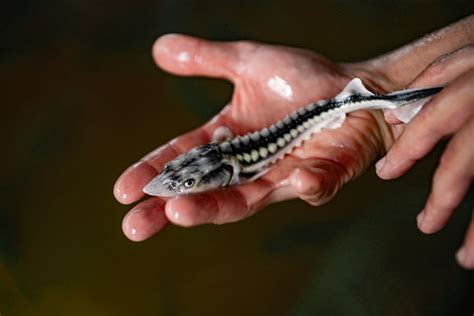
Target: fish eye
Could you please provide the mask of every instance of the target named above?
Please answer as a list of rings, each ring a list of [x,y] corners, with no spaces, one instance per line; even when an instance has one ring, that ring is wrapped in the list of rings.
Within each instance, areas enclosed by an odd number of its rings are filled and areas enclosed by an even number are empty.
[[[189,179],[188,179],[183,183],[186,188],[190,188],[193,187],[194,183],[195,185],[195,180],[191,178]]]

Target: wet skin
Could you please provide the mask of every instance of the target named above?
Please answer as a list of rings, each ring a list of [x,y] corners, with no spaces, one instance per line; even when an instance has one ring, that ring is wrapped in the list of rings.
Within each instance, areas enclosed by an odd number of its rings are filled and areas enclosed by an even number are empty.
[[[380,111],[360,111],[349,114],[342,128],[321,132],[278,163],[277,167],[255,182],[214,192],[170,198],[148,198],[134,206],[124,218],[123,229],[127,237],[135,241],[145,240],[162,229],[169,222],[186,227],[207,223],[223,224],[240,220],[249,216],[271,203],[287,199],[300,198],[313,205],[319,205],[329,201],[342,186],[365,171],[375,159],[389,150],[385,160],[377,164],[377,173],[384,179],[396,178],[410,169],[414,162],[427,154],[443,135],[454,135],[444,154],[434,179],[433,189],[419,221],[419,228],[428,234],[442,227],[454,209],[461,201],[472,181],[474,145],[467,135],[473,135],[472,105],[474,97],[467,89],[473,82],[472,64],[458,62],[468,68],[458,67],[468,72],[446,70],[454,67],[430,65],[436,57],[456,50],[474,40],[459,31],[474,24],[471,17],[444,30],[445,38],[438,36],[421,40],[416,44],[367,62],[354,64],[336,64],[319,55],[307,50],[249,42],[213,42],[181,35],[169,35],[159,38],[153,48],[154,59],[161,69],[179,75],[196,75],[228,79],[234,84],[234,93],[231,101],[216,117],[200,128],[180,136],[157,149],[126,170],[116,182],[114,193],[118,201],[125,204],[135,203],[144,196],[142,189],[163,167],[165,163],[193,147],[209,142],[218,127],[226,126],[235,134],[243,134],[271,124],[294,110],[315,100],[333,97],[352,77],[361,77],[371,91],[384,92],[405,88],[411,81],[413,87],[431,86],[442,84],[448,86],[427,105],[410,124],[398,124],[390,114],[386,114],[388,125]],[[456,258],[466,268],[474,267],[474,224],[470,223],[464,246]],[[449,110],[448,104],[454,101],[463,109],[458,112]],[[430,133],[435,125],[446,129],[436,134]],[[400,74],[399,68],[408,69]],[[471,60],[464,55],[457,57]],[[462,111],[463,119],[458,117]]]

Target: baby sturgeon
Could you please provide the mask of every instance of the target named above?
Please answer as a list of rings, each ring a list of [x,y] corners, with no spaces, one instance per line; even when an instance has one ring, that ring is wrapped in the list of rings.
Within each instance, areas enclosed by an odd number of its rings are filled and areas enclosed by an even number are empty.
[[[363,109],[398,109],[403,105],[416,103],[420,105],[443,88],[437,87],[433,88],[404,90],[390,93],[385,95],[375,94],[366,89],[359,78],[355,78],[334,98],[330,100],[322,100],[299,109],[270,126],[254,132],[218,143],[214,142],[197,147],[167,163],[162,172],[148,183],[143,190],[146,194],[158,196],[172,196],[207,191],[222,187],[239,184],[257,179],[270,169],[271,165],[298,146],[305,140],[309,139],[313,133],[317,132],[324,128],[333,129],[341,126],[347,113]]]

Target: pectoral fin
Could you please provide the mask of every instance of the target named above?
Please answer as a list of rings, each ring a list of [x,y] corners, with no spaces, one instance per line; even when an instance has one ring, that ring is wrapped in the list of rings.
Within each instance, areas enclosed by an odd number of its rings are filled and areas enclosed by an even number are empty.
[[[334,98],[339,100],[344,99],[352,95],[359,95],[368,96],[375,95],[367,89],[363,84],[360,78],[353,78],[345,87],[345,88]]]

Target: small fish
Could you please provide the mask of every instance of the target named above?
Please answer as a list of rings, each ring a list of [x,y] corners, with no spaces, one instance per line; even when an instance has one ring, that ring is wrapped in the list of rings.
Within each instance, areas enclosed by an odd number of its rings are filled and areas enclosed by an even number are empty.
[[[241,184],[257,179],[268,171],[274,163],[299,146],[313,134],[323,129],[334,129],[342,126],[347,113],[363,109],[385,109],[400,110],[402,106],[409,104],[419,107],[433,95],[441,91],[441,87],[397,91],[385,95],[375,94],[366,89],[359,78],[354,78],[335,98],[328,100],[322,100],[299,109],[272,125],[257,131],[220,142],[215,142],[196,147],[167,163],[162,172],[148,183],[143,190],[147,194],[157,196],[173,196],[214,190],[218,188]]]

